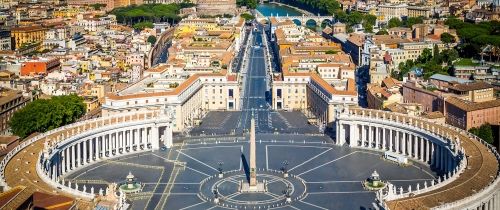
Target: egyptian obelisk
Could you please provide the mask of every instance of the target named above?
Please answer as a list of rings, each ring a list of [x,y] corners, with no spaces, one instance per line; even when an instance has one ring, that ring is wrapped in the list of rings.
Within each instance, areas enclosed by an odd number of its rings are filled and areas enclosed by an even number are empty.
[[[254,117],[252,112],[251,124],[250,131],[250,178],[249,183],[250,187],[255,186],[257,186],[256,171],[256,151],[255,132],[255,122]]]

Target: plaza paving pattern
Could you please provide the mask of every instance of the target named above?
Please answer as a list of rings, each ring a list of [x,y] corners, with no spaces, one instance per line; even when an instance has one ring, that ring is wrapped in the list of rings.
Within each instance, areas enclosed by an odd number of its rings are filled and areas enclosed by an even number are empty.
[[[376,169],[382,179],[405,188],[409,185],[415,186],[435,178],[436,174],[429,169],[426,165],[414,162],[411,166],[402,167],[381,158],[382,153],[333,145],[331,139],[323,136],[274,134],[257,134],[257,169],[262,170],[279,170],[287,161],[289,173],[304,181],[305,185],[305,194],[290,203],[272,209],[374,209],[375,193],[364,190],[361,183],[365,179]],[[87,183],[87,188],[92,185],[97,188],[104,187],[104,183],[122,182],[130,170],[145,187],[141,193],[133,194],[128,197],[132,203],[132,209],[235,209],[235,207],[216,205],[209,199],[203,199],[199,192],[208,189],[200,189],[204,180],[217,174],[219,166],[225,171],[232,171],[244,173],[245,164],[243,156],[249,155],[249,147],[248,138],[234,138],[230,137],[208,138],[201,137],[175,144],[173,148],[163,151],[148,152],[124,157],[92,165],[77,171],[66,178],[67,181]],[[221,204],[243,203],[257,199],[264,194],[247,195],[235,193],[231,195],[231,202],[224,202],[224,195]],[[272,197],[280,196],[281,189],[272,189]],[[263,204],[262,209],[269,209]],[[284,185],[273,185],[280,188]]]

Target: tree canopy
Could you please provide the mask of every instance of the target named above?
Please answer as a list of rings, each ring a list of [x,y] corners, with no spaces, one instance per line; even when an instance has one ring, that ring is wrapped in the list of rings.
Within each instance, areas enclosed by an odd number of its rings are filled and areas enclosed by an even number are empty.
[[[151,43],[151,45],[154,45],[155,44],[157,40],[156,36],[152,35],[151,35],[147,38],[147,42]]]
[[[491,125],[486,123],[477,128],[476,127],[469,129],[469,132],[477,136],[490,144],[491,144],[494,142],[493,131]]]
[[[146,28],[152,28],[154,27],[153,23],[149,21],[144,21],[146,22],[140,22],[133,25],[133,28],[137,30],[142,30]]]
[[[461,56],[466,57],[473,57],[478,55],[482,47],[487,45],[491,45],[495,47],[500,47],[500,21],[495,21],[483,22],[476,24],[462,21],[462,20],[453,17],[446,19],[445,24],[447,25],[452,29],[456,29],[461,42],[457,49],[459,49]]]
[[[403,24],[402,22],[399,18],[393,17],[395,18],[391,18],[388,22],[388,28],[400,27],[404,25]]]
[[[23,138],[35,132],[44,132],[61,126],[75,122],[78,119],[85,114],[86,108],[82,98],[76,95],[70,95],[66,96],[56,96],[49,99],[39,99],[27,105],[23,108],[14,113],[9,123],[13,133],[14,134]]]
[[[424,49],[421,55],[415,60],[410,59],[405,62],[399,63],[398,67],[399,71],[393,71],[391,76],[398,79],[398,80],[402,80],[404,75],[409,72],[414,68],[420,68],[423,70],[424,78],[427,79],[434,74],[438,73],[448,75],[450,70],[448,66],[455,60],[458,59],[458,52],[454,49],[446,49],[439,52],[436,45],[433,50],[429,49]],[[443,64],[449,64],[447,66],[443,67],[442,63]]]
[[[444,33],[442,33],[440,39],[443,43],[448,44],[456,42],[456,41],[454,36],[446,32]]]
[[[378,35],[388,35],[389,33],[385,30],[380,30],[375,34]]]
[[[250,9],[254,9],[256,8],[258,4],[257,0],[237,0],[236,2],[238,6],[245,6]]]
[[[254,20],[255,18],[256,17],[252,15],[247,13],[243,13],[239,16],[241,17],[247,21]]]
[[[131,26],[137,23],[146,21],[153,22],[158,22],[171,21],[176,22],[180,20],[180,17],[178,16],[179,12],[182,8],[192,7],[195,4],[187,3],[182,3],[178,4],[152,4],[134,5],[123,7],[115,8],[110,12],[116,16],[119,23],[127,24]]]

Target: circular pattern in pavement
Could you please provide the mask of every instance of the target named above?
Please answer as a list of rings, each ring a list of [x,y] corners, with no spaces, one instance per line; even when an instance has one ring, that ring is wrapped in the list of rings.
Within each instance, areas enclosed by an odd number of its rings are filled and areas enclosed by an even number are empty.
[[[214,198],[218,197],[218,206],[242,209],[249,208],[272,208],[287,205],[304,197],[306,193],[306,184],[304,180],[290,173],[286,179],[281,171],[271,170],[257,169],[257,179],[258,183],[264,183],[265,187],[265,191],[261,192],[243,192],[240,190],[243,183],[248,183],[248,174],[243,171],[237,170],[226,172],[225,171],[221,179],[218,174],[207,178],[202,181],[199,188],[199,197],[208,202],[216,203]]]

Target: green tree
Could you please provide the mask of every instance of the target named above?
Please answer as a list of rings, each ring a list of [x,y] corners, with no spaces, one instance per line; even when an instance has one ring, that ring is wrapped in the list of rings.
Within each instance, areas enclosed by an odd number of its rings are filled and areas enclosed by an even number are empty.
[[[245,19],[247,21],[254,20],[255,18],[256,17],[252,15],[247,13],[243,13],[239,16]]]
[[[146,28],[152,28],[154,27],[152,22],[147,21],[145,22],[140,22],[133,25],[133,28],[137,30],[142,30]]]
[[[108,6],[106,4],[102,4],[99,3],[95,4],[91,4],[90,7],[91,7],[95,10],[100,10],[102,8]]]
[[[404,23],[405,26],[410,28],[414,25],[417,24],[422,24],[424,19],[421,15],[420,17],[410,17],[405,20]]]
[[[363,19],[363,15],[359,12],[355,11],[351,13],[350,13],[347,18],[347,21],[349,25],[354,25],[362,23]]]
[[[151,45],[154,45],[155,44],[157,40],[156,36],[152,35],[151,35],[147,38],[147,42],[151,43]]]
[[[44,132],[74,122],[85,114],[86,108],[82,98],[76,95],[69,95],[67,96],[57,96],[47,100],[45,99],[40,99],[30,103],[23,108],[15,112],[9,123],[10,128],[14,134],[23,138],[35,132]]]
[[[327,54],[336,54],[337,52],[333,50],[328,50],[324,53]]]
[[[453,43],[456,41],[454,36],[446,32],[444,33],[442,33],[440,39],[442,42],[448,45],[448,44]]]
[[[257,0],[237,0],[236,2],[238,6],[245,6],[250,9],[254,9],[256,8],[258,4]]]
[[[367,15],[364,15],[364,22],[373,26],[376,24],[377,17],[373,15],[369,14],[365,14]]]
[[[420,63],[425,63],[431,60],[433,56],[433,52],[429,49],[427,48],[423,50],[421,55],[417,58],[417,61]]]
[[[469,129],[469,132],[477,136],[490,144],[492,144],[494,141],[493,136],[493,132],[492,128],[490,124],[487,123],[482,125],[478,128],[473,128]]]
[[[393,17],[395,18],[391,18],[388,23],[388,27],[391,28],[396,27],[400,27],[404,24],[402,22],[399,18]]]
[[[380,30],[375,34],[378,35],[388,35],[389,33],[385,30]]]

